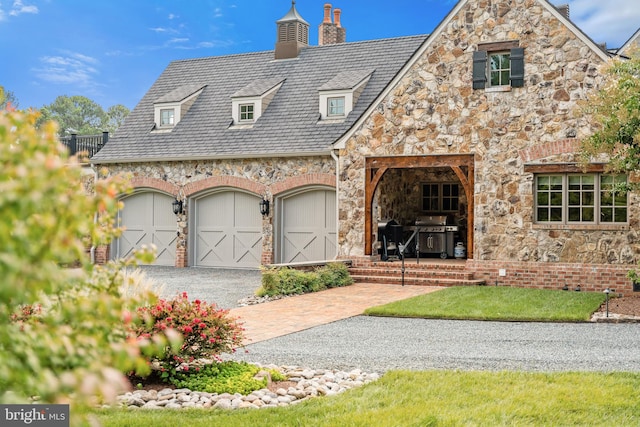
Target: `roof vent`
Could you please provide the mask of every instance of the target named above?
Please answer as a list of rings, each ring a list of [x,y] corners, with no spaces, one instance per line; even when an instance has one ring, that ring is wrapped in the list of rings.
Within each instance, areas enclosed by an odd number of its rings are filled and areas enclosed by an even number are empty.
[[[275,47],[275,59],[281,59],[296,58],[302,48],[309,45],[309,37],[308,32],[309,28],[309,24],[300,16],[295,7],[295,0],[293,0],[291,8],[285,16],[276,22],[277,26],[277,41]]]
[[[570,15],[569,4],[564,4],[562,5],[556,6],[556,8],[565,18],[570,19]]]

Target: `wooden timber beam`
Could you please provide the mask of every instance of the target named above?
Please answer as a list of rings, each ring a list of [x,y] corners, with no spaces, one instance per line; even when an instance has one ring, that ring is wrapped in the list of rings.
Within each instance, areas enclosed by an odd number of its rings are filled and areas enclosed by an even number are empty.
[[[435,168],[451,168],[459,179],[467,197],[467,254],[469,259],[473,259],[474,219],[474,154],[444,154],[442,155],[396,156],[369,157],[365,159],[365,246],[364,251],[365,255],[371,255],[373,250],[372,246],[373,240],[373,223],[372,208],[375,191],[380,181],[387,170],[392,169]]]

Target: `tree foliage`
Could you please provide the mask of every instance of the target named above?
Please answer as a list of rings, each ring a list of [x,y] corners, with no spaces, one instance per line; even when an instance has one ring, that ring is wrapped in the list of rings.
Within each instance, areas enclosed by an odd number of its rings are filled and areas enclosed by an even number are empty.
[[[615,60],[610,63],[606,70],[608,77],[607,83],[593,99],[588,100],[586,112],[592,115],[594,124],[599,128],[593,135],[582,142],[581,153],[584,164],[594,157],[604,154],[609,160],[608,171],[615,173],[621,173],[640,172],[640,55],[635,55],[629,60]]]
[[[6,110],[10,108],[18,108],[18,102],[15,95],[12,91],[5,90],[1,85],[0,87],[0,111]]]
[[[81,167],[58,142],[55,123],[45,123],[39,129],[35,127],[37,113],[5,112],[0,113],[0,276],[0,403],[25,402],[38,395],[41,403],[72,403],[72,417],[85,405],[114,398],[125,384],[124,372],[134,371],[143,373],[148,370],[147,357],[165,347],[167,340],[160,336],[152,336],[143,341],[127,336],[127,323],[137,322],[136,307],[156,302],[157,297],[149,291],[130,292],[137,284],[122,273],[127,263],[110,263],[104,267],[93,266],[86,252],[87,246],[108,242],[117,232],[111,225],[120,203],[115,196],[126,190],[126,183],[103,178],[94,183],[92,195],[87,193],[83,184]],[[170,332],[171,342],[180,346],[178,335]],[[152,254],[143,252],[137,257],[149,261]],[[72,263],[79,268],[68,268]]]
[[[38,125],[52,120],[57,122],[59,127],[59,135],[62,136],[72,133],[81,134],[98,134],[104,131],[113,132],[121,125],[126,117],[130,112],[128,108],[120,104],[109,107],[106,112],[103,109],[99,104],[83,96],[69,96],[63,95],[56,98],[52,104],[43,106],[40,111],[41,115],[38,121]]]

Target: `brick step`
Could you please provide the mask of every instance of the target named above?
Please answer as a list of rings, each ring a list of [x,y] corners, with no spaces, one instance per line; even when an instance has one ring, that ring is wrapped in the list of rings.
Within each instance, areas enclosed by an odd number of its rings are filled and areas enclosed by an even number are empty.
[[[421,286],[443,286],[447,287],[458,286],[472,286],[485,285],[485,281],[480,279],[441,278],[435,277],[424,277],[408,276],[405,271],[404,284],[406,285]],[[351,276],[356,283],[372,283],[401,285],[403,282],[401,274],[395,275],[380,275],[382,276],[368,275],[361,276],[359,275],[351,274]]]

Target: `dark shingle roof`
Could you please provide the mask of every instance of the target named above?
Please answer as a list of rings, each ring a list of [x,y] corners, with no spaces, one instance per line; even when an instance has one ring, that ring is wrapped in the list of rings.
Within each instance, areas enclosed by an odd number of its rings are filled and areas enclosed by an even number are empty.
[[[92,158],[93,163],[128,162],[213,158],[283,156],[328,153],[333,143],[350,128],[402,68],[426,39],[426,35],[319,46],[304,47],[296,59],[275,60],[273,51],[176,61],[171,62],[102,150]],[[352,111],[343,122],[319,123],[319,89],[341,75],[340,80],[366,77],[369,72],[371,76]],[[185,87],[189,89],[205,87],[187,113],[170,133],[151,132],[154,126],[154,103]],[[275,86],[279,81],[284,81],[267,108],[253,126],[246,128],[230,128],[232,113],[232,95],[249,91],[254,92]]]

